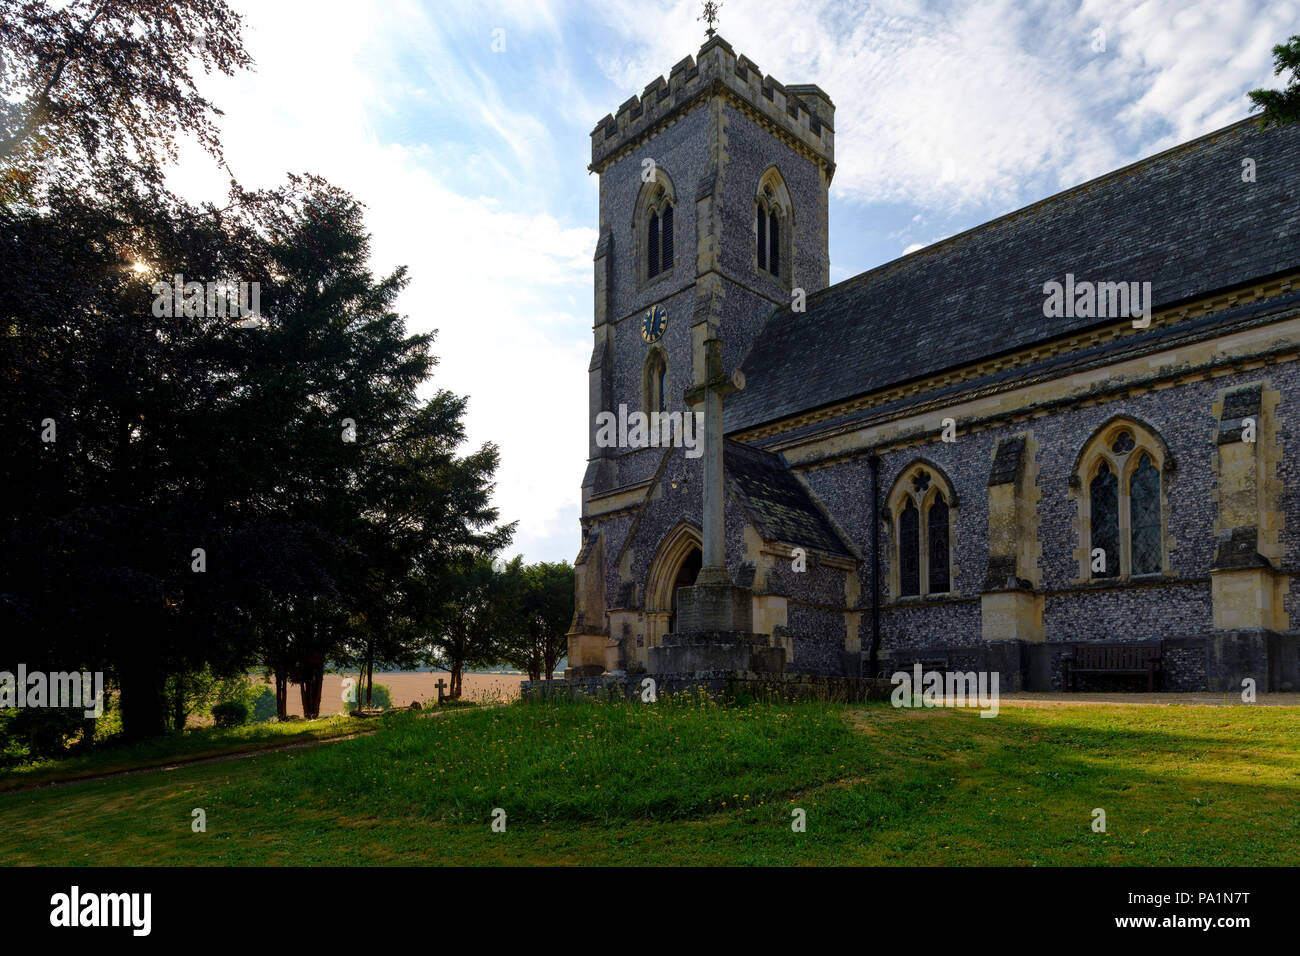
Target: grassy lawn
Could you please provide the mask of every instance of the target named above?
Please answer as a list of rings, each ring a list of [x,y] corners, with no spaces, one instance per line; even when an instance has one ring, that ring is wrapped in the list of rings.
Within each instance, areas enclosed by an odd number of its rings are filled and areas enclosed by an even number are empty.
[[[133,744],[116,744],[65,758],[35,761],[17,767],[0,770],[0,793],[51,783],[81,779],[141,768],[162,766],[313,740],[326,739],[370,729],[371,725],[343,716],[333,716],[312,721],[267,722],[231,728],[191,728],[182,733]]]
[[[649,706],[577,704],[524,705],[431,718],[403,712],[386,717],[374,735],[309,749],[0,797],[0,859],[19,864],[760,864],[1293,864],[1300,832],[1300,708],[1069,706],[1031,709],[1005,703],[996,719],[979,718],[976,712],[803,704],[727,708],[696,702]],[[496,806],[507,811],[507,832],[493,834],[488,823]],[[191,809],[206,810],[207,833],[191,832]],[[807,832],[791,832],[792,808],[806,810]],[[1106,810],[1107,833],[1092,832],[1093,808]]]

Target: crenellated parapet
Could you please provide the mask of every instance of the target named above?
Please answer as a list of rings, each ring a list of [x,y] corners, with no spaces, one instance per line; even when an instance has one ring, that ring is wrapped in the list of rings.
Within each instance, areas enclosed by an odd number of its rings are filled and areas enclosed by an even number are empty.
[[[628,98],[613,115],[607,114],[592,131],[592,171],[599,172],[685,111],[714,96],[724,96],[805,153],[810,154],[826,167],[828,175],[834,170],[834,105],[824,91],[812,84],[784,86],[770,76],[764,76],[756,64],[743,55],[737,56],[731,46],[717,35],[702,45],[697,59],[688,56],[673,67],[667,80],[661,75],[647,85],[641,96]]]

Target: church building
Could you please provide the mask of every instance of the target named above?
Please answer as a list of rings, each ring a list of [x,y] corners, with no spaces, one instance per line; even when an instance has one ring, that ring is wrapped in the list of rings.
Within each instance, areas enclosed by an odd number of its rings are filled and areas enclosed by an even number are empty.
[[[827,195],[835,170],[835,105],[816,84],[784,86],[716,35],[595,126],[590,169],[599,176],[599,239],[594,258],[594,347],[589,368],[590,449],[582,487],[582,535],[568,676],[641,671],[677,624],[678,592],[700,572],[704,500],[701,458],[684,442],[608,441],[610,416],[638,412],[689,425],[713,358],[736,387],[722,399],[725,560],[731,579],[752,593],[752,627],[784,649],[786,672],[833,676],[884,676],[914,667],[999,671],[1003,690],[1139,689],[1240,692],[1246,679],[1261,691],[1300,690],[1300,436],[1292,428],[1300,409],[1300,124],[1264,129],[1252,118],[1160,153],[830,286]]]

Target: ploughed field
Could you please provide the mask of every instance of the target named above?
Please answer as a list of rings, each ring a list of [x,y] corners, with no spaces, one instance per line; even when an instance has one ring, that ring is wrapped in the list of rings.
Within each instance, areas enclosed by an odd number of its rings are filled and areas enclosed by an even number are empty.
[[[532,703],[437,714],[400,712],[369,722],[378,732],[308,748],[23,793],[0,793],[0,858],[11,864],[652,864],[699,864],[1294,865],[1300,838],[1300,707],[1113,706],[1102,703],[1040,707],[1004,700],[996,718],[980,718],[978,711],[819,704],[724,706],[697,699],[652,704]],[[193,809],[206,812],[207,831],[192,832]],[[1094,832],[1097,808],[1105,812],[1106,832]]]

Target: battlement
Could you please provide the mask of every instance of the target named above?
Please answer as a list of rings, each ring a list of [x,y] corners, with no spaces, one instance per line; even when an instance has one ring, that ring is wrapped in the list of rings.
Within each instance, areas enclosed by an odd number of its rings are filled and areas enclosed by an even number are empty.
[[[737,57],[731,46],[718,35],[702,45],[697,59],[687,56],[673,67],[667,80],[661,75],[647,85],[641,95],[629,98],[614,115],[607,114],[592,131],[592,169],[598,173],[626,148],[634,145],[673,115],[712,95],[731,95],[834,168],[834,105],[824,91],[812,84],[784,86],[770,76],[764,76],[756,64],[743,55]]]

